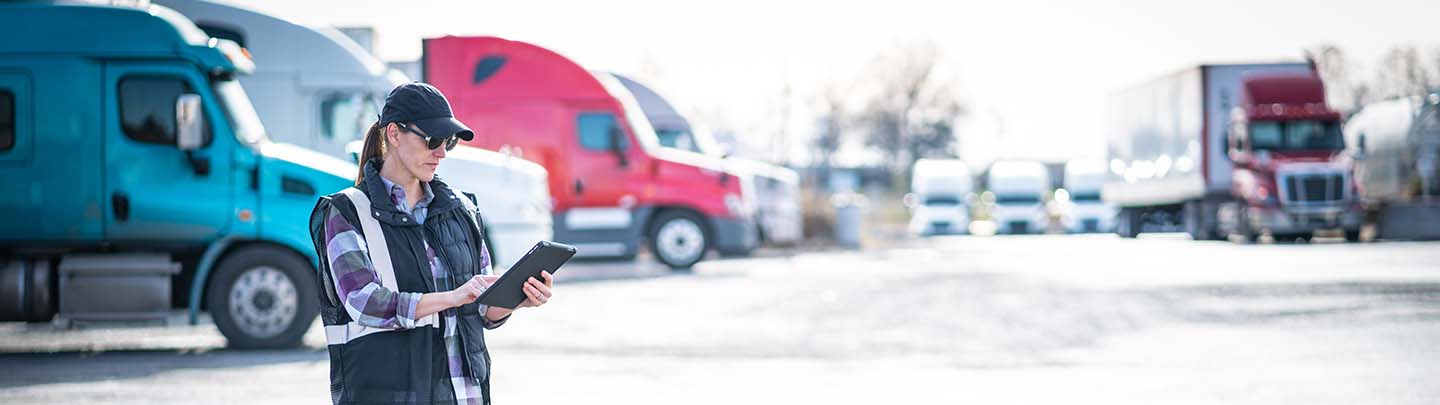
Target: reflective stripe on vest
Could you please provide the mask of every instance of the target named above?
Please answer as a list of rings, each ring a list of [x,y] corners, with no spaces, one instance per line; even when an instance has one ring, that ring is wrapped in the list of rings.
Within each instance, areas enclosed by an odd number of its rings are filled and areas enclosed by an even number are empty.
[[[372,211],[368,197],[359,188],[351,187],[340,192],[352,202],[365,237],[366,249],[373,269],[378,275],[381,286],[393,292],[401,292],[397,284],[388,246],[379,222],[374,218],[380,213]],[[370,334],[398,330],[363,326],[352,320],[349,324],[337,325],[325,325],[325,332],[328,345],[344,344]],[[438,314],[432,314],[416,321],[415,327],[430,326],[435,328],[438,324]]]

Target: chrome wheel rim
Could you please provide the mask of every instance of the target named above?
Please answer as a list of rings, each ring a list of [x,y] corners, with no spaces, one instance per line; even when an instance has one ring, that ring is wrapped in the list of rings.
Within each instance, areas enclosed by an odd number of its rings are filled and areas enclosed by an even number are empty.
[[[291,325],[298,313],[298,294],[294,282],[282,272],[270,266],[260,266],[244,271],[236,280],[229,293],[229,311],[238,328],[247,335],[258,338],[270,338],[283,332]]]
[[[702,254],[705,242],[703,232],[698,224],[688,218],[675,218],[662,225],[657,235],[658,253],[673,263],[686,263],[694,260]]]

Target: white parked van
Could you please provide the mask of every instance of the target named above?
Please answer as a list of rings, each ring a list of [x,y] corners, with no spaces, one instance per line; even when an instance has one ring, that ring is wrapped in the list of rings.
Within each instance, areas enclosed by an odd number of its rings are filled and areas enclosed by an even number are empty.
[[[385,96],[396,86],[411,81],[405,74],[389,68],[344,34],[330,27],[306,27],[281,18],[229,4],[200,0],[155,0],[159,4],[178,10],[212,37],[233,40],[251,54],[257,66],[253,74],[239,78],[272,139],[354,161],[363,134],[376,119]],[[437,172],[451,187],[476,194],[495,266],[508,267],[538,241],[552,239],[551,203],[545,169],[537,164],[497,152],[464,147],[452,151]]]
[[[994,203],[989,213],[996,224],[998,233],[1014,234],[1043,233],[1048,226],[1049,218],[1044,199],[1050,184],[1049,176],[1044,165],[1038,162],[1028,161],[1003,161],[992,164],[988,176],[988,189],[994,196]]]
[[[911,233],[921,235],[934,235],[968,232],[970,218],[968,201],[973,190],[973,180],[968,166],[961,160],[920,159],[913,165],[910,192],[906,197],[907,204],[911,209],[911,217],[908,228]]]
[[[1080,233],[1112,232],[1117,211],[1114,206],[1104,203],[1101,198],[1101,189],[1107,169],[1104,160],[1073,160],[1066,163],[1063,182],[1064,197],[1057,191],[1056,201],[1060,203],[1061,221],[1069,233]]]

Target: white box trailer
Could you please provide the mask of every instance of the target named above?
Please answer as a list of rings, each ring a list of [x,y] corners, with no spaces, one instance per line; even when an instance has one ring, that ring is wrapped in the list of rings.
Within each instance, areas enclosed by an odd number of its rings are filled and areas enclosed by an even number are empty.
[[[412,80],[402,72],[391,69],[342,32],[328,27],[310,27],[238,6],[203,0],[158,0],[154,2],[174,9],[191,19],[209,35],[238,42],[256,61],[255,73],[240,79],[271,138],[354,162],[364,133],[377,118],[384,99],[394,87]],[[437,172],[453,188],[476,194],[495,266],[503,268],[515,263],[536,241],[553,239],[551,204],[545,169],[538,164],[494,151],[463,147],[450,154]]]

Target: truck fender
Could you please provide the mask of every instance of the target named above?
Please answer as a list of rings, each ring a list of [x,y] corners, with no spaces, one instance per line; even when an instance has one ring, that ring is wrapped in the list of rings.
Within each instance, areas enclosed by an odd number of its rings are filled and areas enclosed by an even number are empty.
[[[222,254],[240,238],[233,235],[228,235],[213,242],[207,247],[198,264],[191,284],[188,308],[188,318],[189,324],[194,325],[198,324],[198,316],[204,290],[207,283],[209,274]]]

